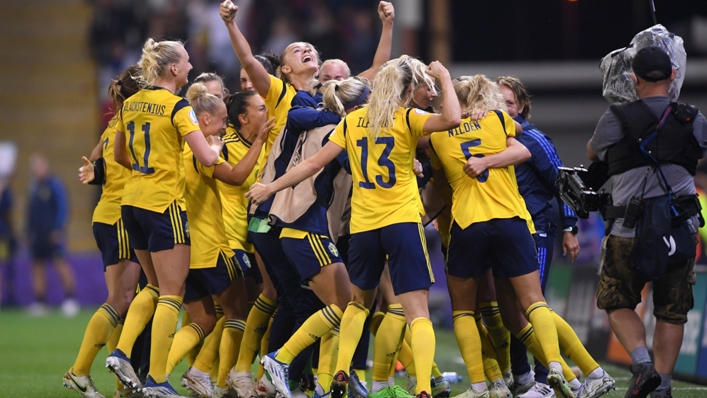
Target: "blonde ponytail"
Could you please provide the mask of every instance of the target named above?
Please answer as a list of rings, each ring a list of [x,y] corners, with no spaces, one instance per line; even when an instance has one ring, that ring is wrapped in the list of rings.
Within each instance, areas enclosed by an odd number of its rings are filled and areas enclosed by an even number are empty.
[[[419,82],[424,82],[434,88],[434,80],[425,72],[426,68],[424,64],[416,59],[404,55],[399,58],[391,60],[384,64],[376,75],[373,84],[374,88],[368,108],[368,120],[371,127],[368,134],[376,139],[382,129],[389,128],[393,125],[394,115],[398,108],[407,103],[410,85],[416,86]]]
[[[157,42],[150,37],[145,43],[142,50],[142,55],[138,63],[143,72],[141,80],[141,86],[144,87],[152,85],[160,78],[164,76],[170,64],[177,63],[181,60],[181,55],[179,49],[183,47],[183,43],[176,41],[163,41]]]
[[[323,108],[338,114],[343,118],[346,116],[346,110],[367,103],[367,98],[370,90],[361,80],[354,78],[349,78],[342,81],[331,80],[323,84],[322,88]]]
[[[212,115],[219,109],[219,105],[223,103],[219,98],[211,94],[209,94],[205,85],[201,83],[193,83],[186,93],[186,98],[194,109],[195,113],[198,115],[205,113]]]

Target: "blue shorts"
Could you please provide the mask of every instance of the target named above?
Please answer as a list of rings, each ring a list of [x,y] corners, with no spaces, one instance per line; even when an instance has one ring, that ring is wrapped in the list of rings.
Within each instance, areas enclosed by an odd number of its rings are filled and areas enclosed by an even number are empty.
[[[518,217],[507,219],[494,219],[484,222],[475,223],[462,230],[455,221],[451,229],[451,237],[448,250],[447,271],[449,275],[462,278],[474,278],[481,277],[489,268],[493,268],[493,275],[498,278],[507,278],[521,276],[537,270],[538,265],[536,248],[526,222]]]
[[[130,243],[134,250],[147,250],[150,252],[156,252],[171,249],[178,244],[190,245],[190,239],[186,212],[181,210],[177,203],[173,202],[164,213],[159,213],[132,206],[124,205],[121,207],[122,217],[125,227],[129,234],[130,239]]]
[[[281,238],[282,247],[290,263],[294,265],[303,281],[307,281],[320,272],[321,268],[329,264],[342,262],[339,252],[337,248],[328,236],[308,233],[306,237],[301,239],[293,238]]]
[[[128,237],[128,233],[124,226],[122,218],[112,225],[98,222],[93,223],[93,233],[98,247],[101,252],[104,268],[111,265],[117,264],[122,260],[129,260],[133,262],[138,263],[137,257],[131,247]]]
[[[218,258],[216,266],[211,268],[190,269],[186,281],[186,286],[184,300],[186,302],[194,301],[209,296],[220,293],[230,286],[231,282],[235,279],[243,276],[243,272],[238,263],[233,257],[227,258],[221,253]]]
[[[349,242],[349,262],[347,266],[351,282],[361,290],[371,290],[377,287],[387,259],[391,276],[393,288],[396,295],[408,292],[429,288],[434,282],[434,277],[429,260],[424,230],[421,223],[397,223],[375,230],[351,234],[351,238]]]
[[[238,264],[243,271],[245,277],[252,277],[256,284],[262,284],[263,280],[254,253],[249,253],[243,250],[239,249],[233,249],[235,254],[234,259]]]

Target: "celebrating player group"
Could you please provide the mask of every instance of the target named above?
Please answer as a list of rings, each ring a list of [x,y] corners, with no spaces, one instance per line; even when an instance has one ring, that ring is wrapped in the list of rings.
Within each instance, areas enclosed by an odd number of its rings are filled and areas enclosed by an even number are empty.
[[[328,397],[385,397],[450,398],[451,386],[435,363],[435,334],[428,310],[429,288],[434,282],[423,225],[433,220],[442,237],[455,334],[470,380],[462,398],[600,397],[614,387],[614,380],[592,359],[568,323],[548,307],[543,294],[549,262],[544,227],[520,190],[515,167],[538,159],[520,137],[546,139],[525,121],[531,106],[522,83],[511,76],[494,81],[482,75],[453,77],[441,62],[426,63],[406,55],[390,60],[395,12],[392,4],[381,1],[377,10],[384,27],[371,67],[355,77],[341,59],[321,60],[317,50],[307,42],[293,42],[279,55],[254,55],[239,27],[238,7],[229,0],[221,3],[219,12],[241,65],[241,91],[230,95],[217,74],[200,74],[181,98],[180,89],[189,84],[190,58],[182,42],[146,40],[139,63],[128,68],[108,87],[116,113],[78,175],[83,183],[104,185],[93,219],[93,231],[104,262],[109,297],[89,321],[76,361],[63,377],[64,386],[86,397],[102,397],[90,376],[90,367],[103,344],[109,349],[106,366],[116,377],[114,397],[180,397],[169,381],[170,373],[185,357],[191,365],[180,381],[194,397]],[[409,374],[407,389],[396,386],[391,377],[399,360]],[[572,260],[577,256],[576,230],[564,233],[563,246]],[[370,334],[376,335],[371,380],[364,379]],[[579,366],[584,382],[564,363],[563,352]],[[536,359],[535,372],[527,364],[526,346]],[[261,365],[255,375],[250,372],[257,357]],[[576,218],[569,208],[564,214],[574,224]],[[439,94],[442,102],[433,109],[431,101]],[[185,310],[180,329],[177,325],[182,306]]]

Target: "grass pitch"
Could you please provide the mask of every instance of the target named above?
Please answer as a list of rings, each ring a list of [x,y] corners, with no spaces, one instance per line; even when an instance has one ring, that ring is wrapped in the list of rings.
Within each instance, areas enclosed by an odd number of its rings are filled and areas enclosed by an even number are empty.
[[[52,313],[44,317],[32,318],[21,311],[13,310],[1,310],[0,315],[0,397],[52,397],[79,397],[78,393],[64,389],[62,385],[62,376],[72,365],[79,348],[85,327],[93,313],[89,310],[83,311],[76,318],[66,318],[58,313]],[[468,377],[459,353],[456,341],[452,332],[447,330],[436,330],[437,341],[436,360],[441,370],[456,372],[464,378],[463,383],[453,384],[453,396],[462,392],[468,388]],[[104,349],[98,355],[92,369],[92,376],[99,391],[107,397],[111,397],[115,389],[115,382],[113,376],[103,367],[107,354]],[[607,364],[601,364],[616,380],[617,390],[606,396],[618,398],[624,395],[631,375],[626,367],[618,367]],[[673,381],[673,397],[678,398],[688,398],[707,397],[707,387],[678,381]],[[172,374],[171,382],[182,394],[186,395],[185,389],[181,388],[179,378],[188,366],[183,361]],[[406,379],[398,377],[398,383],[404,385]],[[370,380],[370,372],[366,379]]]

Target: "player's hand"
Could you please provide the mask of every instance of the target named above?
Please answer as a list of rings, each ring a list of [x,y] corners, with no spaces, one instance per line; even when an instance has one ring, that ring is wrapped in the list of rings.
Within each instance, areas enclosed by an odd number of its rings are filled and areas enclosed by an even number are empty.
[[[270,132],[275,125],[275,117],[272,117],[266,121],[261,127],[257,135],[256,139],[261,141],[266,142]]]
[[[464,166],[464,171],[469,177],[474,178],[480,175],[487,170],[486,161],[484,157],[480,158],[472,156],[467,161]]]
[[[245,195],[246,198],[250,200],[253,204],[257,205],[261,204],[273,195],[269,188],[269,184],[255,183]]]
[[[487,113],[488,115],[488,110],[477,109],[473,109],[471,113],[470,117],[472,121],[478,121],[486,117]]]
[[[219,13],[221,17],[224,22],[229,22],[233,21],[235,17],[238,10],[238,6],[234,5],[231,0],[226,0],[221,3],[219,9]]]
[[[426,69],[426,73],[430,76],[441,80],[444,77],[449,77],[449,73],[447,69],[438,61],[432,61]]]
[[[224,145],[224,143],[218,135],[212,135],[205,138],[210,147],[217,151],[218,152],[220,152]]]
[[[439,232],[439,226],[436,218],[432,221],[432,225],[435,231],[438,232]]]
[[[575,261],[580,251],[580,247],[577,239],[575,235],[570,232],[564,232],[562,242],[563,252],[563,256],[567,256],[569,253],[569,259],[572,264]]]
[[[94,166],[84,155],[82,158],[84,165],[79,168],[79,173],[78,177],[82,184],[87,184],[94,180],[95,176],[94,170]]]
[[[395,13],[393,4],[389,2],[384,1],[380,1],[378,8],[378,13],[381,20],[385,25],[387,23],[392,24],[395,17]]]
[[[414,159],[413,170],[416,176],[421,178],[424,177],[424,173],[423,166],[419,160],[415,158]]]

